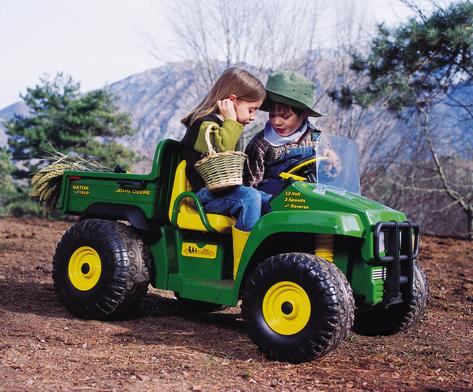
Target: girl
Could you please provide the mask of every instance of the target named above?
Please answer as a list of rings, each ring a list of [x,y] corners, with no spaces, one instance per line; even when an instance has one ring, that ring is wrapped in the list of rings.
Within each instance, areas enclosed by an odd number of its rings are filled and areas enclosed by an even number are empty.
[[[215,193],[206,188],[202,179],[194,167],[195,163],[202,158],[202,154],[208,152],[204,137],[206,128],[212,124],[216,126],[212,142],[217,152],[222,152],[235,149],[244,127],[255,119],[256,110],[261,106],[266,94],[265,88],[258,79],[245,70],[239,67],[233,67],[224,71],[202,102],[181,121],[188,128],[181,142],[183,146],[183,159],[187,160],[186,174],[191,186],[207,212],[237,217],[237,221],[232,231],[234,237],[238,235],[247,237],[251,229],[256,223],[262,214],[269,210],[268,202],[271,196],[256,189],[244,186],[238,186],[227,191]]]

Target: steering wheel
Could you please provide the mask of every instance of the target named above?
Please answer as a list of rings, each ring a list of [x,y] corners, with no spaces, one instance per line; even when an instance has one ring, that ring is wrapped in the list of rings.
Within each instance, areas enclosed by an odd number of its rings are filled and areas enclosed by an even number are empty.
[[[317,161],[327,160],[329,157],[318,157],[314,154],[310,156],[302,159],[291,166],[285,172],[281,172],[279,175],[281,178],[286,179],[293,178],[291,179],[302,181],[316,182],[316,173],[315,166]]]

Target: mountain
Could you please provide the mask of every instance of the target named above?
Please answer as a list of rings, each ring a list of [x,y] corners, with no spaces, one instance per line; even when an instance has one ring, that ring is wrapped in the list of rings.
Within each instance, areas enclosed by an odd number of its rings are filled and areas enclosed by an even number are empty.
[[[196,97],[189,91],[195,91],[195,70],[190,63],[171,63],[164,66],[133,75],[106,87],[116,97],[119,108],[128,112],[131,116],[133,125],[138,131],[136,135],[127,140],[133,149],[148,157],[152,157],[155,147],[159,140],[166,138],[180,139],[183,135],[184,128],[180,121],[196,103]]]
[[[185,130],[180,121],[202,98],[206,92],[206,88],[200,88],[202,71],[192,62],[172,62],[162,66],[132,75],[105,87],[114,94],[119,109],[129,113],[137,132],[134,136],[121,139],[123,143],[147,158],[152,159],[156,144],[163,138],[181,139]],[[320,127],[339,133],[344,132],[337,128],[345,126],[338,121],[341,114],[327,96],[325,92],[336,71],[335,60],[327,54],[312,62],[310,74],[317,75],[318,82],[316,96],[321,98],[316,106],[322,112],[328,113],[327,117],[321,118],[317,122]],[[452,111],[459,110],[445,104],[439,106],[436,110],[437,115],[433,116],[438,129],[460,129],[460,133],[467,133],[472,123],[458,126],[460,121],[452,115]],[[28,115],[28,109],[23,102],[18,102],[12,105],[0,110],[0,146],[6,145],[6,134],[2,123],[15,115]],[[458,90],[455,94],[460,102],[468,102],[468,98],[471,94],[473,86],[469,85]],[[260,113],[252,128],[245,131],[246,141],[251,134],[261,127],[267,115]],[[370,116],[366,116],[363,124],[368,136],[371,131]],[[406,124],[396,127],[396,133],[400,135]],[[371,111],[379,113],[379,108]]]
[[[10,120],[14,115],[27,116],[29,112],[29,110],[22,100],[1,110],[0,111],[0,147],[6,146],[7,142],[7,136],[5,132],[5,128],[3,124],[4,122]]]

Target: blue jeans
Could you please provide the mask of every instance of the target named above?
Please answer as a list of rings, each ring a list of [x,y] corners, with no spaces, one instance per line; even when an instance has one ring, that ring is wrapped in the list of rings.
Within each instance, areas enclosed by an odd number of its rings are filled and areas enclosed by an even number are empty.
[[[237,221],[235,225],[236,228],[243,231],[250,231],[262,215],[270,211],[269,202],[273,196],[266,193],[250,187],[244,186],[238,186],[227,191],[220,193],[212,192],[207,188],[201,188],[196,194],[200,201],[201,201],[206,212],[219,214],[236,217]]]

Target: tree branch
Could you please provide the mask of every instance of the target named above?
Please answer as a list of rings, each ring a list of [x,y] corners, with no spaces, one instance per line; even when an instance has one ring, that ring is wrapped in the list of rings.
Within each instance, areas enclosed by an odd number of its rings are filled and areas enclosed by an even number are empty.
[[[468,207],[463,199],[459,193],[452,189],[449,185],[444,172],[443,168],[436,152],[433,145],[432,139],[430,134],[429,123],[429,114],[425,108],[420,107],[418,109],[421,114],[423,118],[423,124],[421,124],[424,133],[433,159],[438,173],[443,187],[446,192],[452,200],[456,201],[463,207],[464,211],[468,211]]]

